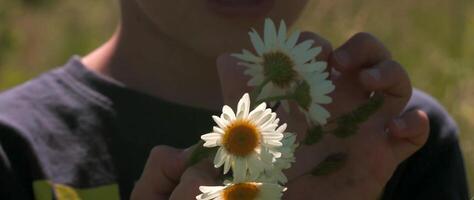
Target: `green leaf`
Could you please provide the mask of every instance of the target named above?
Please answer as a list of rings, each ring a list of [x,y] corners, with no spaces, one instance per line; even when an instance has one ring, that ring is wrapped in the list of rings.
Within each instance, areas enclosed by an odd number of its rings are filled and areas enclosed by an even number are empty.
[[[338,126],[333,132],[334,135],[340,138],[344,138],[348,137],[357,133],[358,129],[358,125],[354,123],[345,123],[347,124],[342,124],[338,125]]]
[[[352,111],[343,115],[337,119],[337,128],[334,129],[333,134],[340,138],[345,138],[350,136],[356,134],[359,128],[359,124],[360,124],[368,120],[384,103],[384,99],[383,95],[376,94],[365,103],[361,105]]]
[[[347,154],[343,153],[336,153],[328,156],[311,171],[311,174],[315,176],[323,176],[328,175],[338,170],[343,167],[346,162],[347,158]]]
[[[322,138],[324,133],[323,130],[322,126],[318,125],[314,126],[312,126],[309,130],[308,128],[307,134],[304,140],[303,139],[303,144],[307,145],[311,145],[316,143],[320,141]]]

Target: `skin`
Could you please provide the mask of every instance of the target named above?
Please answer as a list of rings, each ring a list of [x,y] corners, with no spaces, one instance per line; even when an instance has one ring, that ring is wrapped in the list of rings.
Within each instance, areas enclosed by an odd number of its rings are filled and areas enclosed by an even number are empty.
[[[359,133],[352,137],[341,140],[328,135],[317,145],[300,147],[296,153],[297,161],[291,169],[286,171],[289,181],[285,199],[368,199],[377,199],[398,164],[418,150],[426,141],[428,134],[428,119],[424,112],[416,110],[399,115],[411,96],[412,89],[409,78],[404,68],[390,57],[390,52],[372,35],[365,33],[356,34],[340,47],[333,49],[328,41],[314,33],[304,32],[299,40],[313,39],[316,46],[323,46],[323,51],[316,59],[325,61],[338,72],[330,75],[337,89],[332,95],[334,102],[326,107],[334,117],[349,111],[367,100],[370,92],[375,91],[384,95],[386,100],[383,108],[361,126]],[[250,48],[247,33],[250,26],[261,30],[263,18],[234,17],[230,18],[216,15],[203,6],[205,1],[123,0],[121,4],[122,12],[122,20],[115,33],[108,42],[83,58],[83,62],[89,69],[118,80],[133,89],[147,93],[166,100],[190,106],[213,109],[220,109],[223,104],[235,106],[243,91],[250,91],[245,84],[249,77],[242,75],[242,68],[236,65],[237,60],[222,52],[236,52],[243,48]],[[151,152],[142,176],[138,181],[130,199],[195,199],[200,185],[219,185],[216,181],[217,172],[208,161],[204,161],[195,166],[186,169],[184,163],[190,151],[164,146],[157,146]],[[306,173],[330,153],[341,151],[349,153],[349,159],[344,167],[336,173],[322,177],[313,177]],[[301,1],[279,1],[267,15],[276,20],[285,19],[290,25],[295,21],[307,2]],[[298,133],[298,139],[304,138],[307,127],[302,115],[296,112],[287,114],[278,110],[279,118],[290,125],[287,130]]]

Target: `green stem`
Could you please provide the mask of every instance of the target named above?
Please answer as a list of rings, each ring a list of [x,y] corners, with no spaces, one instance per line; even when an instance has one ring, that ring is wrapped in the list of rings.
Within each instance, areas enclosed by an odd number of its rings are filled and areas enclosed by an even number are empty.
[[[204,142],[205,141],[202,140],[198,141],[194,146],[193,144],[192,152],[187,161],[186,162],[186,167],[188,168],[196,164],[203,159],[209,157],[216,152],[217,149],[215,148],[208,148],[203,146]]]
[[[251,99],[252,105],[257,105],[259,104],[254,104],[252,103],[257,101],[256,100],[265,86],[269,83],[271,82],[271,78],[267,77],[261,84],[256,87],[255,88],[251,93],[250,95]]]

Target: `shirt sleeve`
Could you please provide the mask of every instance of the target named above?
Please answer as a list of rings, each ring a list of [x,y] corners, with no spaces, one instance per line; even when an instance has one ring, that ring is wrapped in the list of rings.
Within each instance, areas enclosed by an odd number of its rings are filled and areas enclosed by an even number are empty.
[[[387,200],[409,199],[430,200],[443,200],[447,199],[452,200],[465,200],[469,199],[469,195],[465,169],[463,158],[458,139],[458,129],[454,121],[440,105],[433,99],[425,94],[416,91],[417,97],[413,98],[410,103],[410,109],[419,109],[423,110],[428,114],[430,121],[430,134],[427,143],[417,152],[401,164],[397,169],[391,179],[386,186],[384,194],[382,199]]]

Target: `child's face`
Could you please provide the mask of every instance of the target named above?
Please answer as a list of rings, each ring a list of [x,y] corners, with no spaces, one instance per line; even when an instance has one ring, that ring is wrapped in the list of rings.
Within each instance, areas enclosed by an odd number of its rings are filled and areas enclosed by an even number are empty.
[[[290,26],[299,15],[309,0],[136,0],[142,10],[164,34],[206,56],[216,56],[221,53],[226,52],[235,52],[250,45],[248,38],[247,32],[253,27],[260,31],[265,17],[270,17],[277,23],[283,18]]]

